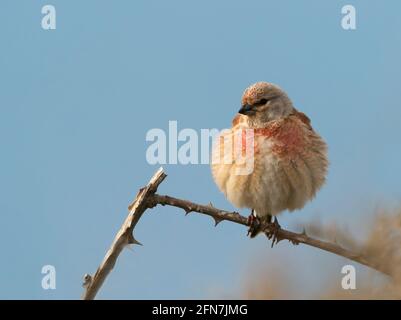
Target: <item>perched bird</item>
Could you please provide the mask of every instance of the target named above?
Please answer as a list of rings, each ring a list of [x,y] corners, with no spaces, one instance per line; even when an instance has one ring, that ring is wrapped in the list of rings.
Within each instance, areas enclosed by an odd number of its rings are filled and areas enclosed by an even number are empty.
[[[231,129],[222,131],[213,148],[211,165],[212,175],[217,185],[232,204],[239,208],[249,207],[252,211],[248,221],[249,227],[248,234],[252,237],[256,236],[267,223],[280,228],[275,216],[285,210],[291,211],[303,208],[307,201],[312,199],[325,182],[328,167],[327,148],[326,144],[316,131],[312,128],[310,120],[306,115],[295,108],[286,93],[275,84],[264,82],[258,82],[247,88],[242,97],[242,106],[233,120]]]

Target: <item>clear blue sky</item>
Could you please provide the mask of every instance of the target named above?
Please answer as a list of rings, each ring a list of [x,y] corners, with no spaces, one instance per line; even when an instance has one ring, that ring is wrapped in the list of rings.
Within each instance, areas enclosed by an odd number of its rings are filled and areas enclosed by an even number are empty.
[[[328,183],[313,202],[298,213],[281,215],[280,223],[293,230],[297,224],[316,218],[362,228],[375,205],[382,202],[396,204],[401,198],[400,164],[401,72],[401,1],[232,1],[127,1],[74,0],[30,1],[2,0],[0,4],[0,147],[0,196],[1,242],[0,298],[71,299],[80,298],[82,275],[95,271],[127,213],[128,204],[157,168],[146,163],[146,132],[153,128],[167,129],[169,120],[177,120],[179,128],[226,128],[238,109],[243,88],[256,81],[272,81],[287,90],[296,107],[312,117],[313,125],[329,143],[331,165]],[[145,215],[137,227],[136,236],[145,246],[124,251],[98,298],[181,298],[238,297],[242,279],[255,258],[278,259],[284,256],[283,262],[298,266],[300,286],[318,287],[327,276],[338,277],[343,260],[310,248],[282,243],[271,250],[263,237],[249,240],[243,227],[225,222],[214,229],[211,219],[194,214],[186,217],[175,208],[156,208]],[[204,203],[212,202],[216,207],[233,209],[214,185],[207,165],[166,165],[169,176],[159,192]],[[357,9],[357,31],[346,31],[341,28],[341,6],[351,3]],[[45,31],[41,28],[41,7],[52,3],[57,9],[57,30]],[[47,264],[55,265],[57,272],[57,290],[41,289],[41,267]],[[327,265],[338,265],[334,273],[324,273]]]

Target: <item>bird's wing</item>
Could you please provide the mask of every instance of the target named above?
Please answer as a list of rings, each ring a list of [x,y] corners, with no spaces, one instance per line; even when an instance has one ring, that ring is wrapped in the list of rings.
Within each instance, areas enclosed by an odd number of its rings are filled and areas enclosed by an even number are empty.
[[[295,116],[305,124],[309,129],[313,131],[310,118],[305,114],[304,113],[299,111],[295,109],[294,116]]]

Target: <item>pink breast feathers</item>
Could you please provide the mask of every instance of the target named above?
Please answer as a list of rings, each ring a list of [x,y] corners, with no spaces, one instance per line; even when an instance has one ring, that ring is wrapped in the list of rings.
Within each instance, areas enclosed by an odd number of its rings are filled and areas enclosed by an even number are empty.
[[[269,139],[273,144],[271,151],[275,154],[281,156],[287,156],[291,157],[301,152],[305,147],[305,128],[304,124],[297,118],[290,117],[285,119],[284,119],[271,123],[268,127],[264,128],[255,129],[255,139],[255,143],[258,139],[256,137],[259,137]],[[255,144],[255,153],[258,150],[256,142]]]

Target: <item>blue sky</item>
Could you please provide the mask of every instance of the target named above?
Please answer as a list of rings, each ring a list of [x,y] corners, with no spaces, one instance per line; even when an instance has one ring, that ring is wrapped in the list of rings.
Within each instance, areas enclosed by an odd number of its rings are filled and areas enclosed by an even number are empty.
[[[0,185],[1,248],[0,298],[47,299],[74,299],[80,297],[83,274],[95,271],[127,213],[127,205],[159,166],[146,163],[146,133],[153,128],[167,129],[169,120],[177,120],[179,129],[226,128],[239,108],[242,91],[256,81],[274,82],[286,90],[297,108],[308,114],[317,130],[328,141],[331,166],[327,184],[314,201],[299,212],[281,215],[280,224],[293,230],[297,223],[318,219],[332,221],[362,230],[376,205],[383,203],[397,205],[401,196],[401,181],[398,176],[401,159],[400,137],[401,97],[401,26],[399,1],[248,1],[109,1],[19,1],[3,0],[0,4],[0,86],[0,144],[1,148]],[[296,265],[302,276],[297,281],[312,292],[329,277],[340,277],[340,268],[346,261],[315,249],[283,243],[271,250],[263,237],[249,240],[243,227],[224,222],[215,229],[210,218],[194,214],[186,217],[175,208],[156,208],[146,214],[137,226],[136,236],[145,246],[124,251],[98,297],[108,299],[239,297],[242,279],[256,259],[283,259],[283,263]],[[160,189],[161,193],[234,210],[215,186],[208,165],[166,165],[167,179]],[[341,28],[341,7],[346,4],[355,5],[357,13],[357,30],[347,32]],[[53,4],[57,11],[57,30],[46,31],[41,28],[41,7],[46,4]],[[57,290],[43,290],[41,268],[47,264],[55,265],[57,272]]]

